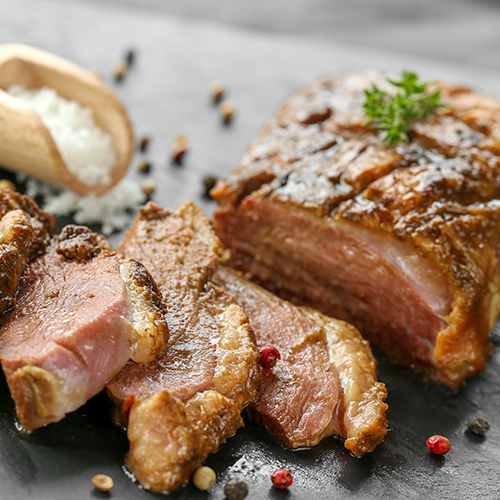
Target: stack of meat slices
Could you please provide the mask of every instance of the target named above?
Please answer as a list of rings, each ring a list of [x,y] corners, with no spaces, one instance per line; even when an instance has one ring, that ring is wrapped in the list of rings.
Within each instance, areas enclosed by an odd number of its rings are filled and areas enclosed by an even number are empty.
[[[357,455],[372,451],[386,433],[385,387],[376,381],[375,364],[368,345],[354,328],[309,309],[301,309],[276,297],[218,265],[226,256],[209,222],[196,206],[188,201],[173,213],[150,202],[144,207],[119,247],[125,256],[139,260],[150,269],[162,293],[167,309],[170,339],[163,353],[145,367],[131,361],[108,385],[108,392],[128,421],[129,453],[125,462],[144,487],[159,491],[171,491],[187,481],[202,461],[243,424],[239,411],[248,405],[254,418],[287,446],[311,446],[328,436],[335,434],[346,438],[345,445]],[[259,386],[257,363],[259,356],[254,344],[253,331],[259,344],[272,342],[283,350],[283,358],[271,373],[263,373]],[[234,296],[250,318],[250,325],[242,309],[235,304]]]
[[[14,307],[4,314],[0,334],[0,359],[16,408],[17,415],[23,427],[30,430],[58,421],[103,389],[108,381],[122,369],[129,358],[144,364],[151,361],[164,346],[168,336],[164,307],[158,296],[157,290],[146,269],[138,263],[114,254],[104,238],[81,226],[66,226],[44,254],[31,261],[22,277]]]
[[[231,265],[245,272],[246,276],[294,303],[310,306],[354,324],[367,339],[406,364],[418,367],[439,382],[455,387],[485,367],[492,350],[488,335],[500,313],[500,141],[500,102],[463,87],[440,84],[447,106],[436,111],[429,119],[413,125],[409,142],[387,147],[374,129],[365,125],[364,91],[374,83],[385,89],[388,84],[384,78],[360,74],[351,74],[319,81],[288,99],[256,138],[236,169],[213,189],[211,194],[219,203],[214,220],[216,232],[231,252]]]
[[[295,447],[313,446],[326,437],[336,435],[345,439],[344,446],[358,456],[372,451],[383,439],[387,431],[387,422],[385,416],[387,406],[384,402],[387,394],[384,384],[377,382],[376,363],[368,344],[354,327],[344,322],[330,318],[314,310],[296,306],[279,298],[226,267],[221,267],[214,278],[214,282],[233,294],[248,315],[259,345],[272,345],[279,348],[281,359],[272,370],[263,370],[257,398],[248,408],[252,419],[261,424],[286,446]]]
[[[258,363],[259,355],[247,317],[231,296],[211,282],[211,278],[218,268],[223,250],[207,219],[194,204],[186,202],[174,214],[150,202],[143,207],[118,250],[126,256],[141,261],[151,272],[159,287],[167,311],[170,339],[162,353],[147,366],[131,362],[108,384],[108,394],[121,407],[124,417],[128,417],[127,430],[130,446],[126,461],[128,467],[145,488],[157,491],[171,491],[187,482],[209,453],[213,452],[242,425],[241,411],[255,399],[259,377]]]

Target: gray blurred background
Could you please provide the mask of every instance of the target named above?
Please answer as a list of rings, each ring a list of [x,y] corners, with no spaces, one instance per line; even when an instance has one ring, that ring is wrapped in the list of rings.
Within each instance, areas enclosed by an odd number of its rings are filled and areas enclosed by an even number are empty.
[[[78,2],[106,3],[144,10],[151,10],[191,18],[209,20],[218,23],[278,34],[298,35],[382,49],[404,54],[433,58],[491,69],[500,69],[500,0],[250,0],[70,0]]]

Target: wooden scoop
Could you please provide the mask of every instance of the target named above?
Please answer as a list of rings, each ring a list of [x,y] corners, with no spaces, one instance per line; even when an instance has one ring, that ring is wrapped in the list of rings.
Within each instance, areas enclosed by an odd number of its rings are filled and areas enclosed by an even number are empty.
[[[68,188],[82,195],[93,194],[103,194],[114,186],[125,175],[133,155],[135,147],[132,125],[125,109],[112,90],[97,76],[64,59],[29,46],[8,44],[0,46],[0,165],[12,171],[33,176],[56,186]],[[79,180],[67,167],[50,133],[37,113],[29,106],[4,91],[12,84],[21,84],[30,89],[39,88],[45,86],[53,88],[59,95],[67,99],[77,101],[82,105],[92,109],[96,123],[111,136],[118,161],[111,172],[111,183],[107,185],[87,185]]]

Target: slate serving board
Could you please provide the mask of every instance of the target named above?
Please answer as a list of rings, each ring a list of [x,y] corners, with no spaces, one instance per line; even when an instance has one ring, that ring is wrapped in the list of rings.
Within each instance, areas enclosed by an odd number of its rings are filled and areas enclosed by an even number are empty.
[[[236,164],[248,144],[281,101],[293,91],[323,75],[370,68],[398,72],[403,68],[415,69],[425,76],[469,84],[498,96],[498,73],[370,50],[285,36],[278,37],[144,12],[133,8],[51,0],[20,0],[3,6],[0,21],[0,43],[23,42],[48,50],[88,68],[99,70],[128,107],[138,136],[147,135],[152,139],[147,154],[137,155],[127,176],[138,182],[152,177],[158,186],[152,200],[172,209],[189,198],[197,203],[210,216],[215,205],[203,195],[202,177],[207,174],[226,175]],[[229,477],[245,478],[250,488],[249,499],[386,499],[442,499],[500,499],[498,472],[500,465],[500,354],[496,351],[487,369],[456,393],[437,386],[427,388],[400,369],[389,364],[380,356],[380,380],[388,385],[390,430],[384,443],[370,455],[357,459],[348,454],[339,440],[329,439],[313,449],[287,450],[250,423],[206,461],[218,474],[218,482],[207,494],[188,485],[168,497],[179,499],[224,499],[223,486]],[[21,500],[52,500],[110,498],[132,499],[164,497],[142,490],[124,471],[123,460],[128,447],[125,435],[110,423],[108,398],[102,393],[60,422],[26,435],[18,430],[5,379],[0,378],[0,499]],[[228,98],[236,105],[236,115],[230,125],[224,127],[208,93],[212,80],[222,80],[228,88]],[[121,84],[112,82],[111,67],[130,47],[136,50],[136,64]],[[172,138],[179,133],[190,137],[192,146],[182,166],[172,164],[168,156]],[[448,436],[453,448],[446,457],[433,456],[426,450],[425,439],[436,432]],[[294,474],[294,485],[287,491],[275,490],[268,479],[275,468],[289,468]],[[465,431],[467,421],[480,416],[488,420],[492,427],[484,438]],[[109,494],[96,491],[90,481],[94,474],[105,473],[114,478],[115,486]],[[151,174],[141,174],[134,168],[142,158],[153,163]],[[112,235],[109,240],[115,245],[123,238],[123,232]],[[493,334],[494,345],[500,346],[500,336]]]

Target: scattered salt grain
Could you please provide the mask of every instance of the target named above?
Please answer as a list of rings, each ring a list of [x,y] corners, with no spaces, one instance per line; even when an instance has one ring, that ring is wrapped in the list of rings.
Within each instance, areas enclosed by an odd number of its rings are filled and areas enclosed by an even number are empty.
[[[116,154],[113,148],[111,136],[102,130],[96,123],[91,109],[82,106],[77,102],[64,99],[53,89],[46,87],[40,89],[30,90],[21,85],[13,85],[8,88],[8,93],[32,107],[38,114],[50,132],[65,163],[69,170],[83,183],[90,186],[111,184],[111,172],[116,162]]]
[[[137,210],[139,206],[145,202],[146,198],[138,185],[129,179],[124,179],[112,189],[102,196],[89,195],[81,196],[69,190],[59,190],[38,180],[27,178],[26,183],[26,194],[32,198],[39,196],[43,199],[42,207],[57,216],[73,215],[74,221],[78,224],[90,224],[94,223],[102,225],[102,233],[107,235],[126,226],[130,220],[129,212]]]

